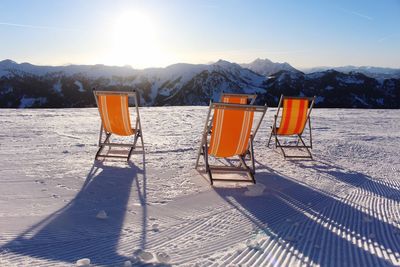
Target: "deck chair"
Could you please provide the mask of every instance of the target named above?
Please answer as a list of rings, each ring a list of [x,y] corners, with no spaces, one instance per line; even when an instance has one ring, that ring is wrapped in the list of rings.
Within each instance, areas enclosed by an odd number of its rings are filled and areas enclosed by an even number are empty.
[[[288,97],[281,95],[281,97],[278,106],[277,113],[274,117],[274,121],[267,145],[269,147],[273,135],[275,138],[275,148],[279,147],[281,150],[284,158],[313,158],[310,149],[312,149],[312,143],[311,120],[310,115],[315,101],[315,97]],[[290,156],[285,153],[284,149],[297,148],[304,148],[307,152],[308,156]],[[278,137],[283,137],[283,136],[287,137],[292,136],[297,137],[296,145],[282,145]],[[309,143],[307,146],[302,136],[308,121],[309,133]],[[279,127],[277,125],[278,117],[282,107],[282,115],[281,115]]]
[[[244,94],[226,93],[222,92],[220,100],[221,103],[241,104],[247,104],[251,105],[254,103],[257,96],[256,94],[251,95],[249,94]],[[210,121],[212,121],[214,117],[210,117]],[[212,128],[213,127],[210,127],[210,131]]]
[[[241,104],[247,104],[251,105],[254,103],[257,96],[256,94],[251,95],[249,94],[244,94],[226,93],[222,92],[220,100],[221,103]],[[212,116],[208,119],[210,119],[210,126],[211,125],[213,118]],[[211,132],[212,127],[213,126],[209,127],[209,128]]]
[[[255,169],[253,145],[253,141],[267,110],[267,106],[257,106],[241,104],[221,103],[212,103],[211,101],[203,133],[201,144],[198,153],[195,168],[198,169],[200,156],[204,157],[205,169],[212,185],[214,181],[244,181],[248,182],[250,180],[226,179],[219,179],[213,178],[213,170],[231,171],[238,172],[246,172],[253,183],[256,182],[254,177]],[[208,159],[210,155],[216,158],[225,158],[238,157],[240,165],[236,167],[226,166],[211,166]],[[261,116],[253,132],[252,132],[254,115],[255,112],[260,112]],[[249,154],[249,158],[251,165],[246,164],[246,155]],[[212,123],[208,118],[212,117]]]
[[[220,102],[225,103],[244,104],[250,104],[250,105],[254,104],[255,100],[257,96],[256,94],[242,94],[226,93],[222,93],[221,97]]]
[[[137,142],[139,138],[142,144],[141,148],[144,150],[144,145],[141,125],[138,104],[138,95],[136,91],[131,92],[117,91],[101,91],[93,89],[94,96],[97,104],[101,119],[101,124],[98,144],[99,148],[94,159],[103,158],[126,158],[129,162],[133,150],[137,148]],[[129,148],[127,156],[108,154],[110,153],[102,154],[102,152],[105,147],[109,147],[111,152],[111,147],[125,147]],[[131,126],[128,99],[129,97],[133,97],[136,111],[136,120],[134,129]],[[133,141],[129,143],[113,143],[109,141],[112,134],[119,136],[133,137]],[[103,139],[103,133],[105,134]]]

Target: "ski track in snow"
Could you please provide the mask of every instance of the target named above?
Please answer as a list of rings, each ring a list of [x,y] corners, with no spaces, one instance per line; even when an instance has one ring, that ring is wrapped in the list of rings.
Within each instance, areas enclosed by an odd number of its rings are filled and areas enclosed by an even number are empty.
[[[399,110],[315,109],[312,118],[314,149],[314,160],[285,160],[278,150],[265,147],[275,109],[269,109],[255,141],[256,175],[257,185],[217,183],[215,187],[210,187],[205,175],[193,169],[207,111],[206,107],[155,107],[140,109],[145,143],[145,155],[134,153],[129,164],[122,160],[94,161],[100,121],[97,109],[20,110],[0,109],[0,266],[75,266],[79,259],[90,258],[92,266],[123,266],[128,259],[133,265],[226,266],[381,266],[400,265],[400,162],[399,157],[400,137]],[[95,218],[103,210],[107,216]]]

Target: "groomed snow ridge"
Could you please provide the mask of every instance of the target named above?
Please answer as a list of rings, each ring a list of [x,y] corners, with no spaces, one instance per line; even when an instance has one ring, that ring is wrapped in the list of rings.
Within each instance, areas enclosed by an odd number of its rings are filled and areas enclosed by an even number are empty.
[[[204,173],[193,169],[207,107],[155,107],[140,109],[145,143],[145,155],[135,153],[128,164],[125,160],[94,161],[100,121],[97,109],[26,109],[22,110],[0,109],[0,266],[76,266],[90,262],[91,266],[328,266],[400,266],[400,110],[314,109],[312,118],[314,149],[314,160],[285,160],[278,150],[265,147],[275,111],[269,109],[254,144],[256,163],[256,185],[219,183],[211,188]]]

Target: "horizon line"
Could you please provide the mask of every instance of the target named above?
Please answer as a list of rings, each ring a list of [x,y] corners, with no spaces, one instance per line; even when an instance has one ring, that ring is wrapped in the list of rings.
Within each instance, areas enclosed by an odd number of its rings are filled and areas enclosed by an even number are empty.
[[[90,64],[86,63],[68,63],[56,65],[46,64],[42,65],[42,64],[31,63],[26,61],[20,62],[7,58],[0,61],[0,62],[7,61],[11,61],[19,65],[22,64],[28,64],[39,67],[57,67],[80,66],[100,66],[111,67],[126,68],[128,67],[134,70],[159,69],[167,68],[171,66],[180,64],[195,65],[211,65],[216,63],[220,61],[225,61],[234,64],[240,65],[246,64],[250,64],[259,59],[264,60],[268,60],[275,64],[282,64],[287,63],[292,67],[299,70],[306,70],[316,68],[325,68],[330,69],[348,67],[361,68],[365,67],[384,68],[391,69],[395,70],[400,69],[400,66],[396,67],[381,66],[375,65],[354,65],[350,64],[348,65],[334,66],[324,65],[308,67],[296,67],[288,62],[275,62],[267,58],[262,58],[258,57],[251,62],[245,63],[239,63],[223,59],[219,59],[215,61],[210,61],[207,63],[198,63],[178,62],[174,63],[164,66],[157,66],[141,68],[136,68],[129,64],[121,65],[110,65],[103,63],[94,63]]]

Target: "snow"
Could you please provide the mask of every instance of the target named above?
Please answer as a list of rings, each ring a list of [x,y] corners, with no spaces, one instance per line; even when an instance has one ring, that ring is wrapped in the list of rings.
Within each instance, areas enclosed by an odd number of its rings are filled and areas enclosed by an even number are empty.
[[[74,80],[74,84],[78,87],[78,91],[81,92],[85,92],[84,88],[81,82],[76,80],[75,82]]]
[[[12,86],[5,86],[3,91],[0,91],[0,95],[5,95],[13,92],[14,90]]]
[[[246,191],[243,193],[247,196],[260,196],[264,192],[265,186],[262,184],[254,184],[247,186],[247,191]]]
[[[242,67],[247,68],[261,75],[266,76],[276,73],[282,70],[290,71],[292,72],[296,72],[298,71],[289,64],[285,62],[283,63],[275,63],[268,59],[263,59],[257,58],[256,60],[248,64],[240,64]]]
[[[62,92],[62,85],[61,80],[58,80],[57,83],[54,84],[53,87],[54,92],[59,93],[57,94],[63,95]]]
[[[32,107],[35,103],[39,104],[43,104],[47,102],[47,98],[43,97],[36,98],[32,98],[24,96],[23,97],[20,101],[19,109],[20,108],[25,108]]]
[[[90,267],[90,259],[86,258],[82,258],[84,259],[81,259],[76,262],[76,266],[81,267]]]
[[[366,106],[370,106],[368,104],[365,100],[358,96],[354,94],[351,94],[355,100],[365,105]]]
[[[203,107],[157,107],[140,109],[145,143],[145,155],[134,154],[129,163],[122,160],[94,161],[100,121],[97,109],[0,109],[0,262],[0,266],[76,266],[79,260],[90,260],[90,266],[145,266],[170,264],[174,266],[290,266],[306,265],[319,266],[384,266],[400,264],[400,163],[398,156],[400,140],[399,110],[314,109],[312,115],[314,160],[285,160],[278,150],[265,146],[276,109],[269,109],[254,143],[257,185],[245,184],[216,183],[215,187],[209,186],[205,173],[193,169],[207,108]],[[103,210],[107,219],[95,218]]]
[[[382,98],[378,98],[376,101],[377,103],[383,106],[384,104],[384,99]]]
[[[278,80],[279,84],[281,84],[287,79],[290,77],[288,73],[283,73],[285,74],[280,75],[277,80]]]
[[[355,77],[349,76],[344,77],[338,76],[335,78],[340,82],[342,82],[348,84],[363,84],[364,82],[364,80],[363,79],[359,79]]]
[[[308,74],[309,73],[318,72],[322,72],[333,69],[339,72],[345,73],[348,74],[351,72],[361,73],[367,76],[380,80],[380,79],[399,78],[400,76],[400,69],[388,68],[377,67],[367,66],[352,66],[332,67],[320,66],[322,67],[304,68],[300,68],[300,70]]]
[[[107,219],[108,217],[107,213],[103,210],[101,210],[101,212],[100,210],[96,216],[96,218],[101,219]]]
[[[317,96],[315,100],[315,104],[317,104],[323,102],[324,102],[325,98],[326,97],[318,96]]]
[[[312,72],[314,73],[310,73],[305,75],[305,79],[319,79],[325,75],[325,72]]]

